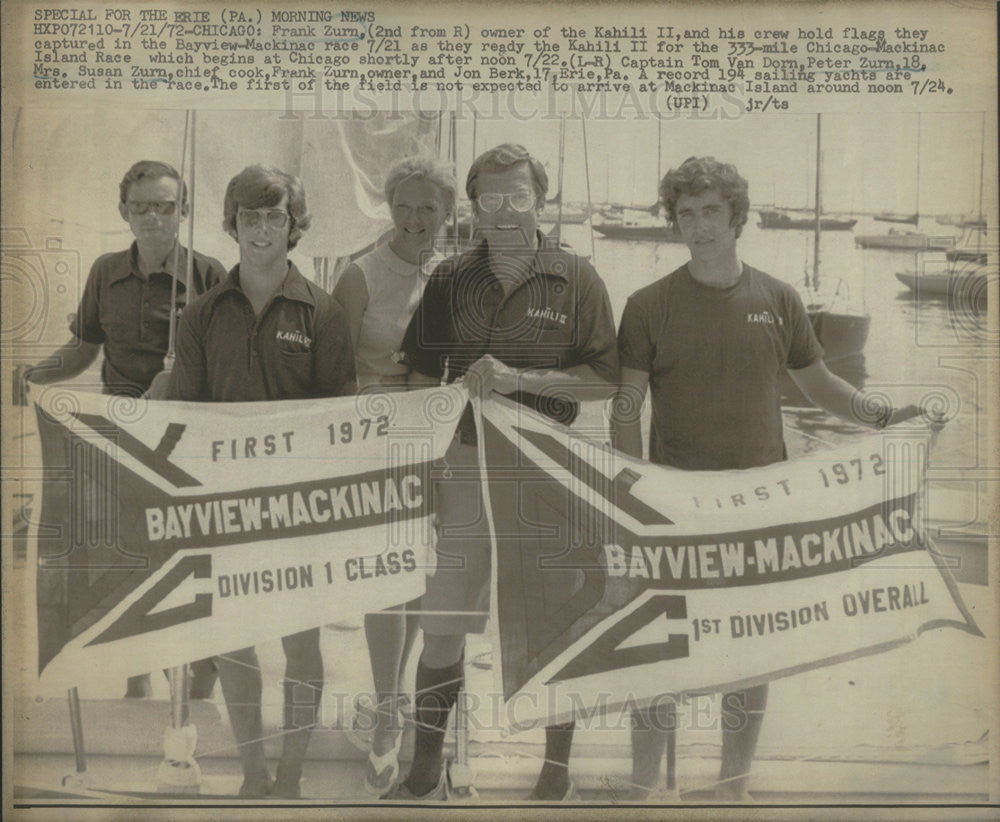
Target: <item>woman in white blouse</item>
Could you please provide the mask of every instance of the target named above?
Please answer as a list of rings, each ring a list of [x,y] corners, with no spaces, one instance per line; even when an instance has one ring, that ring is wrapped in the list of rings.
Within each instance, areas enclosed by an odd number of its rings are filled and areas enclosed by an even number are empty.
[[[405,158],[392,167],[385,182],[385,195],[390,207],[395,230],[391,239],[348,266],[332,293],[346,311],[355,354],[359,393],[406,391],[409,368],[395,356],[410,320],[420,300],[428,277],[443,258],[434,248],[435,239],[455,207],[457,186],[452,167],[433,158],[419,155]],[[404,697],[400,682],[418,627],[419,599],[397,608],[365,615],[365,628],[377,700],[365,787],[376,796],[391,788],[398,774],[398,757],[403,729],[399,710]]]

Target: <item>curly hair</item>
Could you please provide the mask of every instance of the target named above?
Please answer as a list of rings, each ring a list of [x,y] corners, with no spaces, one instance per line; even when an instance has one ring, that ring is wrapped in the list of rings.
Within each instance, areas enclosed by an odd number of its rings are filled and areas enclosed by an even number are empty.
[[[293,249],[312,221],[307,209],[304,189],[299,178],[275,168],[253,165],[246,168],[230,180],[225,193],[223,229],[231,235],[236,237],[236,215],[239,208],[254,209],[275,206],[287,195],[287,208],[290,215],[290,225],[288,239],[288,249]]]
[[[475,200],[476,196],[474,182],[482,171],[502,172],[522,162],[526,162],[532,177],[536,195],[540,198],[544,198],[548,190],[548,177],[543,165],[522,146],[518,144],[505,143],[488,150],[478,156],[473,162],[469,170],[466,181],[466,193],[470,200]]]
[[[676,224],[676,204],[681,195],[698,195],[713,189],[718,190],[723,199],[729,204],[731,212],[731,226],[736,229],[736,236],[739,237],[748,218],[749,207],[748,184],[732,164],[718,162],[714,157],[689,157],[679,168],[668,171],[659,184],[659,200],[671,224]]]

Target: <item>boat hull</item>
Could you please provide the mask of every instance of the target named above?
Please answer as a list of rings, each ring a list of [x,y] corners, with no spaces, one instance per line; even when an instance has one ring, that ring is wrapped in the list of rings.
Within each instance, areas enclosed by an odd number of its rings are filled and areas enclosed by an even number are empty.
[[[855,240],[855,246],[862,248],[900,250],[945,250],[951,248],[951,244],[935,241],[926,235],[914,233],[904,234],[872,235],[856,235]]]
[[[824,350],[823,361],[832,373],[855,386],[862,386],[868,377],[864,352],[870,327],[870,315],[857,313],[832,311],[822,308],[807,308],[807,313],[816,335]],[[780,383],[783,404],[788,406],[809,407],[814,405],[799,389],[786,370],[782,371]]]
[[[946,259],[950,262],[971,262],[984,265],[987,261],[987,252],[983,251],[961,248],[954,248],[946,251]]]
[[[586,222],[589,217],[589,213],[581,211],[568,212],[564,210],[561,216],[561,224],[582,224]],[[544,211],[539,215],[538,222],[541,224],[557,224],[560,220],[560,216],[555,208],[550,211]]]
[[[822,309],[806,309],[817,337],[824,349],[824,361],[829,365],[837,361],[862,354],[869,334],[871,317],[866,314],[833,311]]]
[[[896,272],[896,278],[910,289],[914,297],[943,298],[958,300],[964,305],[986,304],[988,279],[985,269],[967,271],[955,271],[940,273]]]
[[[660,225],[634,226],[611,223],[593,225],[594,230],[609,239],[622,240],[641,240],[663,242],[684,242],[679,233],[664,224]]]
[[[815,230],[815,217],[793,217],[784,212],[764,209],[758,211],[760,217],[759,228],[767,229]],[[820,222],[820,228],[825,231],[836,230],[852,230],[858,221],[852,218],[821,217]]]
[[[877,221],[894,223],[899,224],[908,224],[916,226],[919,221],[919,215],[915,213],[910,215],[900,215],[888,213],[882,213],[874,216],[873,219]]]

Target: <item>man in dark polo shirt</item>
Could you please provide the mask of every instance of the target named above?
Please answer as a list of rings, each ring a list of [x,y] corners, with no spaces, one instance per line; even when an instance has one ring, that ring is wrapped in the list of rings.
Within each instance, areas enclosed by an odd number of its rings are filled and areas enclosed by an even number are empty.
[[[175,169],[164,162],[145,160],[132,165],[119,184],[119,212],[136,238],[128,250],[102,255],[92,266],[78,310],[70,326],[72,339],[40,363],[24,370],[23,379],[42,384],[66,381],[91,367],[103,345],[102,383],[104,393],[138,397],[146,391],[163,366],[168,347],[172,285],[176,277],[177,304],[182,307],[188,300],[185,281],[188,251],[177,242],[180,221],[187,213],[186,187]],[[225,276],[225,268],[216,260],[193,251],[193,297],[211,288]],[[214,685],[215,671],[211,661],[205,660],[192,664],[191,696],[195,698],[208,698]],[[147,674],[129,678],[125,697],[150,696],[151,685]]]
[[[472,163],[465,188],[473,204],[480,243],[467,252],[442,263],[431,278],[404,339],[403,352],[412,369],[410,386],[433,385],[467,376],[484,395],[493,389],[564,423],[573,421],[579,400],[607,397],[619,377],[611,309],[605,286],[588,262],[560,248],[537,232],[537,220],[549,184],[543,166],[521,146],[506,143],[483,153]],[[417,671],[415,756],[408,777],[383,797],[394,800],[447,798],[448,781],[441,754],[448,717],[462,684],[465,633],[484,631],[488,606],[490,570],[490,539],[476,471],[475,428],[468,408],[445,459],[455,476],[437,485],[436,510],[441,525],[438,542],[438,569],[429,579],[421,604],[424,647]],[[565,764],[572,738],[573,724],[547,728],[545,763],[531,799],[562,799],[574,794]]]
[[[737,253],[737,241],[748,218],[748,184],[733,165],[721,163],[710,157],[691,157],[663,178],[658,192],[668,220],[677,227],[692,256],[687,264],[629,296],[618,330],[622,383],[612,416],[616,447],[633,456],[642,457],[641,411],[648,387],[651,399],[650,461],[687,470],[746,469],[785,460],[779,377],[786,370],[805,395],[818,406],[846,420],[879,428],[924,413],[913,404],[896,410],[880,398],[868,395],[829,372],[803,303],[794,288],[742,262]],[[767,683],[723,695],[721,772],[715,795],[724,801],[746,801],[749,772],[766,708]],[[633,715],[633,788],[628,799],[645,799],[654,788],[672,721],[671,711],[660,705]]]
[[[354,359],[346,317],[331,296],[304,278],[287,256],[310,223],[303,187],[297,178],[277,170],[252,165],[231,180],[225,195],[224,226],[240,247],[240,261],[223,282],[191,304],[182,318],[177,337],[177,357],[167,392],[169,399],[209,402],[239,402],[334,397],[354,393]],[[303,761],[322,692],[323,666],[319,644],[319,628],[284,637],[286,725],[292,725],[310,700],[312,719],[285,732],[276,779],[272,784],[264,754],[261,706],[262,677],[254,647],[241,649],[216,658],[231,723],[240,751],[244,774],[239,796],[297,798]]]
[[[187,214],[186,189],[174,167],[157,161],[141,161],[132,166],[121,181],[119,211],[136,238],[128,250],[100,256],[91,269],[77,313],[70,326],[73,338],[43,361],[26,371],[25,379],[45,384],[67,380],[83,372],[94,362],[103,345],[102,385],[106,394],[140,396],[149,388],[154,376],[162,370],[168,343],[172,278],[177,277],[177,302],[183,306],[188,300],[185,281],[188,250],[177,244],[179,221]],[[223,279],[226,271],[218,261],[193,251],[193,297],[204,292]]]

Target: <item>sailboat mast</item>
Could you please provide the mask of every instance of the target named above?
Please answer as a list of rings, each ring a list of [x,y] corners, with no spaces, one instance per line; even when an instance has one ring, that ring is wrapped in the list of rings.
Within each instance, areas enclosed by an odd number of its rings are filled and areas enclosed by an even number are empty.
[[[659,194],[659,185],[662,178],[661,158],[662,156],[662,120],[657,114],[658,132],[657,156],[656,195],[656,201],[654,204],[652,213],[656,216],[660,215]]]
[[[658,139],[657,162],[657,170],[656,183],[658,187],[662,177],[661,165],[662,149],[662,120],[658,115],[657,119],[658,125]]]
[[[632,141],[633,149],[632,153],[633,161],[631,171],[630,194],[632,206],[633,208],[636,203],[636,198],[635,185],[636,181],[635,166],[636,166],[635,159],[637,155],[637,139],[633,134]]]
[[[454,167],[457,163],[456,128],[456,114],[453,110],[450,114],[449,132],[451,137],[447,152],[447,160]],[[451,219],[452,223],[452,235],[454,239],[456,250],[461,247],[462,239],[459,234],[458,211],[457,205],[452,211]],[[444,119],[439,115],[438,123],[439,127],[438,135],[439,151],[443,141]],[[475,211],[474,205],[470,213],[470,235],[472,230],[473,215]],[[475,147],[475,117],[473,123],[473,151]]]
[[[591,255],[596,264],[596,249],[594,240],[593,217],[593,198],[591,188],[588,142],[586,128],[586,118],[581,116],[581,127],[584,155],[584,163],[587,191],[587,217],[586,221],[589,228],[590,237]],[[606,197],[608,183],[606,181]],[[608,167],[606,164],[606,175]]]
[[[976,231],[976,248],[977,252],[981,251],[984,238],[985,238],[985,223],[983,211],[984,169],[985,141],[985,111],[981,116],[981,146],[980,159],[979,184],[978,209]]]
[[[921,115],[919,111],[917,114],[917,160],[916,167],[917,171],[916,184],[916,210],[917,220],[913,225],[919,225],[920,205],[920,161],[921,139]]]
[[[814,290],[818,290],[819,286],[821,219],[821,167],[822,163],[821,154],[821,114],[817,113],[816,118],[816,167],[815,192],[814,253],[813,272],[812,281]]]
[[[564,161],[565,147],[566,125],[566,115],[562,114],[560,122],[558,167],[559,183],[559,193],[556,236],[557,242],[561,244],[562,240],[563,201],[564,185]]]
[[[977,219],[979,223],[984,223],[983,206],[984,172],[985,136],[985,111],[981,116],[981,150],[980,155],[979,186],[978,209]]]
[[[176,328],[179,317],[177,309],[177,285],[179,278],[178,270],[180,243],[179,224],[174,236],[170,306],[168,329],[168,343],[165,362],[172,363],[175,353]],[[189,140],[192,140],[194,110],[188,110],[185,114],[185,123],[182,150],[180,174],[177,184],[177,197],[178,209],[183,202],[185,185],[184,178],[187,169]],[[193,263],[193,202],[192,204],[192,217],[189,221],[189,243],[187,257],[187,264],[189,272]],[[187,295],[191,295],[190,272],[187,278]],[[193,201],[193,156],[192,159],[192,183],[189,202]]]
[[[188,218],[188,249],[186,271],[186,289],[187,299],[194,295],[193,271],[194,257],[192,252],[194,247],[195,203],[195,193],[196,179],[195,168],[196,158],[195,154],[196,148],[196,109],[191,109],[190,161],[189,211]]]

